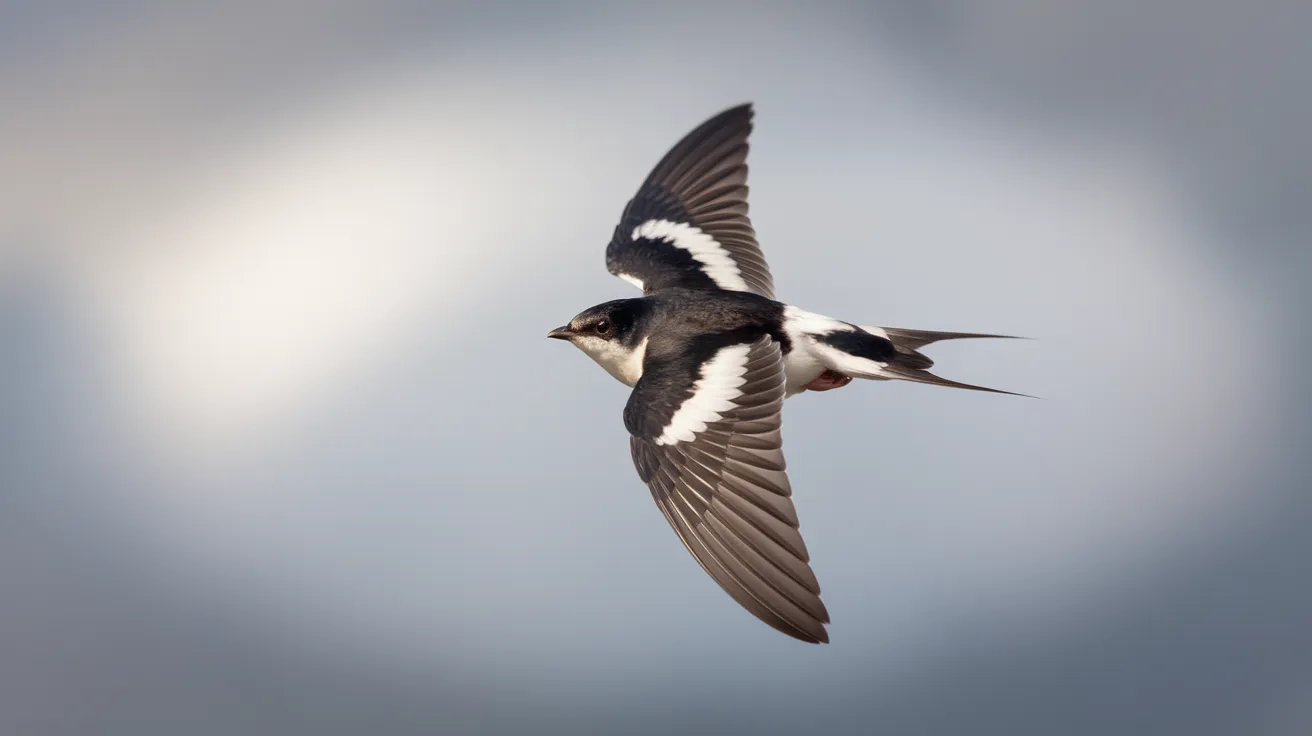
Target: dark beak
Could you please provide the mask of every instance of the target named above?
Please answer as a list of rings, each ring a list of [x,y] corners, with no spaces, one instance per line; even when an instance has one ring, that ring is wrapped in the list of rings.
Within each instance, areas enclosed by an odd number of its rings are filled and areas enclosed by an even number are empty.
[[[554,329],[549,332],[547,336],[555,339],[568,340],[572,338],[573,333],[568,326],[563,326]]]

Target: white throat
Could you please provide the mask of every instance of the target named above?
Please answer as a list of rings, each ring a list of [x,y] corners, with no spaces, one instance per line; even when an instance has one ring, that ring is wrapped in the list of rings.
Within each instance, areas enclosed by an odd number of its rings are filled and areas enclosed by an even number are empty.
[[[646,347],[648,342],[645,337],[635,348],[630,349],[613,341],[609,341],[593,336],[586,336],[575,339],[573,343],[619,381],[631,387],[635,385],[642,375]]]

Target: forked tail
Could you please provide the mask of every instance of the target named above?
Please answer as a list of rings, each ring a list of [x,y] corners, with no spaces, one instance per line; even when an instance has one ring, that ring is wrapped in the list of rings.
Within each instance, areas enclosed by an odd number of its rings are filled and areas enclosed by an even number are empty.
[[[862,329],[873,334],[886,336],[893,344],[897,354],[880,371],[888,378],[956,388],[1036,398],[1028,395],[958,382],[935,375],[926,370],[934,365],[934,361],[918,349],[939,341],[978,338],[1025,339],[1007,335],[919,330],[896,328],[884,328],[873,326],[861,326]]]

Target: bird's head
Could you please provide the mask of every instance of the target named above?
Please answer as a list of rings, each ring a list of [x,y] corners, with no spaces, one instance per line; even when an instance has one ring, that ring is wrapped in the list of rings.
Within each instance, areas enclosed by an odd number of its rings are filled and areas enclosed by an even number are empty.
[[[550,331],[548,337],[570,341],[619,380],[631,386],[641,375],[641,366],[646,344],[646,334],[642,327],[648,311],[642,299],[627,299],[608,302],[590,308],[577,315],[567,324]]]

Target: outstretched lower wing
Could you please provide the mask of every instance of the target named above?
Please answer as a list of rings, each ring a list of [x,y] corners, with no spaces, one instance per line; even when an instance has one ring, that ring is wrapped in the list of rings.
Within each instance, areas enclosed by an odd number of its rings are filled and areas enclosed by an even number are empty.
[[[748,215],[747,159],[753,112],[750,103],[724,111],[688,133],[656,166],[626,207],[606,252],[607,270],[649,293],[672,287],[719,289],[752,292],[773,299],[773,281]]]
[[[718,335],[706,338],[690,359],[650,360],[624,411],[635,467],[674,530],[707,573],[742,606],[775,629],[806,642],[828,642],[825,624],[829,621],[801,534],[782,455],[780,411],[784,398],[785,378],[780,347],[771,337],[735,342]]]

